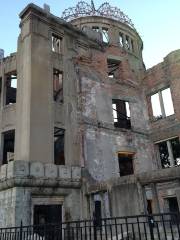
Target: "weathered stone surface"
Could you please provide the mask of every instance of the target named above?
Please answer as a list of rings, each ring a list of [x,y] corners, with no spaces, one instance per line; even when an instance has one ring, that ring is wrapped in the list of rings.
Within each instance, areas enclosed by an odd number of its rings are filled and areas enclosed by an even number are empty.
[[[5,179],[7,176],[7,164],[5,164],[1,166],[0,173],[0,179]]]
[[[34,177],[44,177],[44,165],[42,163],[38,162],[32,162],[30,165],[30,175]]]
[[[71,179],[71,167],[67,166],[59,166],[59,177],[63,179]]]
[[[21,161],[20,160],[16,161],[12,161],[8,163],[7,168],[7,176],[8,178],[15,177],[25,177],[29,176],[29,162],[25,161]]]
[[[71,168],[72,172],[72,179],[79,180],[81,179],[81,167],[77,167],[75,166]]]
[[[53,164],[45,164],[45,177],[50,178],[57,178],[58,174],[58,166]]]

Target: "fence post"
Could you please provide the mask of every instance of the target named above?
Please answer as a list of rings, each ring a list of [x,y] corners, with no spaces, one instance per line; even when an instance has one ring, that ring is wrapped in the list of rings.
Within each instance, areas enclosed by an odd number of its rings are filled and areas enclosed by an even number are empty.
[[[97,220],[95,214],[93,214],[93,228],[94,236],[94,240],[97,240]]]
[[[20,240],[22,240],[22,236],[23,226],[22,220],[21,219],[20,230]]]
[[[148,221],[150,232],[150,236],[151,240],[154,240],[154,231],[153,233],[154,222],[153,217],[150,215],[148,215]]]

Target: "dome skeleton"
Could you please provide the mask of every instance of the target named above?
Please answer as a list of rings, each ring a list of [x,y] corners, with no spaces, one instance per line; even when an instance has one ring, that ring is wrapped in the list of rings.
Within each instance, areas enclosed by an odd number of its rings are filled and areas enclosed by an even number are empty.
[[[89,4],[84,1],[79,1],[75,7],[71,7],[67,9],[64,10],[61,17],[65,20],[68,21],[82,17],[91,16],[100,16],[110,18],[118,21],[128,25],[132,28],[134,29],[134,26],[131,20],[128,16],[123,13],[120,9],[116,7],[112,7],[108,2],[103,3],[98,9],[96,9],[94,4],[93,0],[91,0],[91,4]]]

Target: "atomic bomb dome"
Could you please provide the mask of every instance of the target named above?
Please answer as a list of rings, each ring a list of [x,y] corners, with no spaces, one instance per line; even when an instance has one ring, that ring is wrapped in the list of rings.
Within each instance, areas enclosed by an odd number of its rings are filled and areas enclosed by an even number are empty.
[[[96,9],[94,4],[93,0],[91,0],[91,4],[89,4],[83,1],[78,2],[78,3],[75,7],[71,7],[65,10],[62,14],[62,18],[67,21],[70,21],[81,17],[92,16],[100,16],[113,19],[121,22],[128,25],[132,28],[134,28],[134,26],[131,20],[128,16],[123,13],[119,8],[111,6],[108,2],[103,3],[98,9]]]

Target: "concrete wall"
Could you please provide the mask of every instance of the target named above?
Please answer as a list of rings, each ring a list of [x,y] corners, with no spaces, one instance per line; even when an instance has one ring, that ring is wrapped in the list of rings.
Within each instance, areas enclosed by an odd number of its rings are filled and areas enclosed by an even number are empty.
[[[29,225],[33,223],[33,209],[34,203],[33,199],[40,197],[42,205],[51,204],[55,204],[53,199],[56,199],[56,203],[63,205],[62,220],[68,220],[65,215],[71,216],[71,220],[80,219],[82,214],[80,210],[81,202],[81,195],[80,191],[81,183],[81,169],[78,167],[57,166],[52,164],[43,164],[39,162],[33,162],[30,164],[26,161],[17,160],[9,163],[9,164],[1,166],[0,179],[0,212],[1,218],[0,225],[1,227],[10,226],[19,226],[22,220],[24,225]]]

